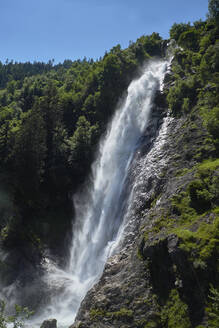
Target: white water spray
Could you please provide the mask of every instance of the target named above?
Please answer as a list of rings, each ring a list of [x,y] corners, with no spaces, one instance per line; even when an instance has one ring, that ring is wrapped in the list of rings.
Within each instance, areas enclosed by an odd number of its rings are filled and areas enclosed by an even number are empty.
[[[122,212],[122,205],[124,201],[124,184],[128,174],[129,166],[135,152],[137,143],[146,127],[153,101],[153,96],[156,90],[160,88],[167,68],[167,62],[163,61],[151,61],[144,70],[144,72],[140,78],[132,82],[129,87],[127,96],[122,106],[118,108],[109,127],[106,135],[101,141],[97,158],[92,168],[92,182],[87,191],[76,195],[74,201],[76,215],[73,227],[73,235],[70,258],[68,266],[65,271],[58,268],[48,260],[47,266],[48,274],[45,278],[47,283],[56,293],[52,299],[51,305],[47,306],[40,317],[38,316],[37,321],[42,323],[42,320],[55,317],[58,321],[58,327],[67,327],[72,324],[79,308],[80,304],[87,292],[98,280],[103,272],[104,266],[108,257],[111,253],[113,245],[119,237],[120,228],[123,223]]]

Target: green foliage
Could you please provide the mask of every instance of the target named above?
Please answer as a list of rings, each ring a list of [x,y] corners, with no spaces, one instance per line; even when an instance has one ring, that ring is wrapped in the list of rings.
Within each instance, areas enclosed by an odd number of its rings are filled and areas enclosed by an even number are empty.
[[[92,142],[95,138],[95,135],[97,131],[98,127],[97,125],[95,126],[91,126],[89,122],[86,120],[85,116],[80,116],[77,123],[77,128],[74,133],[72,137],[70,137],[68,143],[70,147],[70,155],[68,160],[70,165],[73,169],[75,171],[83,176],[85,171],[88,169],[89,162],[88,159],[93,156],[92,155]]]
[[[122,308],[118,311],[113,312],[109,312],[106,314],[114,319],[127,320],[129,320],[133,318],[133,311],[129,309],[126,308]]]
[[[28,76],[33,76],[39,74],[43,74],[49,72],[53,67],[53,62],[51,61],[47,62],[49,63],[38,62],[34,62],[33,64],[29,62],[23,63],[19,63],[11,61],[12,62],[6,61],[5,65],[0,62],[0,88],[4,88],[8,82],[22,81]],[[55,66],[58,70],[59,65]]]
[[[182,192],[178,194],[173,196],[171,199],[171,211],[175,214],[181,217],[182,221],[186,221],[190,218],[191,218],[195,217],[197,213],[196,212],[194,208],[190,206],[191,204],[190,198],[187,192]]]
[[[30,312],[27,307],[23,308],[21,306],[17,305],[15,305],[15,314],[13,315],[7,315],[5,312],[5,302],[1,300],[0,303],[0,328],[7,328],[10,324],[10,327],[17,328],[21,327],[20,328],[24,327],[24,320],[28,319],[33,313],[34,312]]]
[[[206,116],[205,124],[215,140],[216,147],[218,150],[218,144],[216,132],[217,128],[217,119],[216,108],[212,113],[212,119],[211,116],[211,112],[212,108],[217,107],[219,100],[219,87],[219,77],[218,73],[219,69],[218,27],[213,20],[205,22],[200,21],[195,22],[193,26],[189,24],[174,24],[170,32],[170,36],[176,39],[178,43],[182,48],[176,50],[172,68],[174,75],[175,84],[171,86],[167,92],[167,100],[173,114],[178,117],[189,113],[198,108],[200,108],[201,115]]]
[[[28,187],[32,186],[28,191],[28,193],[31,189],[38,190],[39,184],[42,180],[45,167],[46,147],[46,137],[45,124],[42,117],[40,113],[37,109],[33,109],[33,111],[29,111],[24,115],[23,115],[19,126],[15,129],[11,129],[11,132],[9,136],[9,142],[13,142],[12,150],[10,155],[10,159],[17,168],[17,172],[16,174],[19,181],[18,183],[22,183],[22,189]]]
[[[179,23],[181,24],[174,23],[170,30],[170,37],[171,39],[175,39],[178,42],[180,35],[185,32],[189,29],[190,29],[190,23],[187,24],[183,23]]]
[[[199,35],[198,31],[194,28],[191,28],[191,29],[180,34],[180,36],[178,40],[178,44],[184,48],[187,49],[194,51],[197,51],[199,47]]]
[[[203,82],[207,82],[208,80],[212,80],[212,78],[218,76],[214,74],[219,71],[219,47],[217,42],[215,45],[213,45],[211,44],[207,49],[202,58],[200,66],[200,76]],[[212,75],[213,73],[213,77]]]
[[[194,263],[198,263],[197,260],[201,260],[202,263],[211,256],[213,255],[213,253],[218,251],[219,223],[219,218],[217,217],[214,221],[209,224],[204,222],[200,224],[199,228],[195,233],[187,229],[180,228],[175,230],[176,234],[181,238],[180,248],[184,250],[190,254],[192,254],[192,259]]]
[[[91,320],[98,320],[103,317],[105,316],[105,311],[101,309],[98,309],[94,308],[90,310],[90,314]]]
[[[208,159],[210,160],[206,160],[202,162],[202,163],[197,166],[198,172],[199,175],[201,176],[205,176],[209,174],[214,172],[218,167],[219,169],[219,159],[212,160]]]
[[[211,44],[212,42],[211,36],[210,34],[206,34],[205,36],[201,38],[199,46],[200,46],[200,53],[205,53],[205,52]]]
[[[128,321],[133,319],[133,311],[126,308],[122,308],[118,311],[110,312],[103,309],[100,309],[94,308],[90,310],[90,316],[93,321],[98,321],[102,318],[104,317],[108,319],[109,320],[122,320]]]
[[[169,299],[166,304],[163,308],[161,312],[161,322],[163,326],[163,327],[174,328],[190,328],[192,327],[189,319],[188,311],[188,307],[180,298],[179,294],[177,290],[172,290],[169,296]]]
[[[159,323],[158,323],[154,321],[148,321],[144,327],[145,328],[158,328],[160,326]]]
[[[152,245],[154,244],[150,240],[151,235],[155,243],[160,241],[166,233],[171,234],[176,234],[179,238],[179,247],[185,251],[195,268],[200,267],[205,269],[208,262],[211,258],[217,258],[219,250],[219,246],[218,242],[219,238],[219,209],[218,205],[219,193],[219,179],[218,175],[219,163],[219,159],[214,160],[207,160],[195,166],[192,171],[186,170],[183,175],[193,172],[194,180],[190,182],[185,190],[173,196],[170,200],[170,205],[169,210],[165,210],[154,217],[150,216],[153,223],[151,228],[145,231],[144,236],[144,240]],[[139,249],[139,258],[142,259],[142,255]],[[159,238],[154,239],[156,233]],[[159,235],[162,230],[161,238]]]
[[[211,116],[210,116],[208,121],[207,122],[207,127],[209,131],[215,139],[219,139],[219,107],[214,107],[211,112]]]
[[[70,194],[78,188],[79,184],[84,182],[89,172],[98,141],[114,111],[118,101],[126,90],[131,80],[136,76],[139,66],[152,55],[160,56],[162,52],[162,40],[158,33],[153,33],[149,36],[142,36],[135,42],[131,42],[127,49],[122,50],[120,44],[114,47],[100,59],[96,61],[86,59],[73,61],[67,60],[62,64],[54,65],[53,60],[46,63],[22,63],[12,62],[0,63],[0,141],[1,171],[8,177],[6,185],[10,187],[10,195],[13,211],[6,211],[0,208],[4,222],[0,226],[3,230],[6,226],[7,236],[4,240],[10,240],[13,246],[12,238],[16,239],[18,244],[22,244],[18,239],[26,239],[23,232],[23,225],[27,230],[31,227],[40,234],[36,221],[44,223],[40,217],[44,217],[45,224],[52,224],[47,213],[60,212],[60,208],[72,208]],[[10,217],[17,222],[17,235],[12,233],[13,229],[8,229]]]
[[[202,112],[204,123],[207,128],[207,129],[212,136],[214,141],[214,143],[218,150],[219,146],[219,107],[215,107],[211,109],[209,109],[205,107],[206,108],[203,108]]]
[[[174,183],[177,188],[177,193],[170,198],[162,209],[158,205],[150,210],[150,222],[144,228],[144,247],[140,246],[138,255],[141,260],[145,260],[143,249],[147,246],[156,249],[157,245],[168,243],[169,248],[169,238],[172,234],[176,240],[179,253],[189,261],[193,274],[197,276],[201,288],[206,297],[209,282],[215,282],[218,273],[219,231],[219,161],[218,157],[219,151],[219,118],[218,114],[219,92],[219,73],[218,57],[219,53],[218,40],[218,25],[212,17],[205,22],[199,21],[192,24],[174,24],[170,32],[170,36],[175,39],[181,48],[176,49],[172,67],[172,76],[166,91],[167,101],[172,114],[178,118],[183,116],[185,132],[178,140],[178,144],[186,150],[186,160],[191,161],[188,165],[189,169],[182,168],[176,173]],[[179,292],[174,290],[170,293],[168,302],[161,309],[161,322],[157,327],[190,327],[194,325],[195,316],[193,307],[190,303],[191,299],[187,287],[189,279],[189,269],[185,273],[182,289],[179,285]],[[203,326],[196,327],[202,328],[205,326],[214,328],[218,326],[218,296],[214,290],[209,301],[208,308],[213,315],[205,315],[202,322]],[[192,150],[193,137],[200,141],[200,146]],[[175,275],[181,275],[180,270],[181,263],[177,261]],[[182,155],[177,152],[176,159],[184,160]],[[156,326],[156,322],[151,321],[148,325]],[[186,305],[181,295],[185,295]],[[199,164],[191,166],[195,162]],[[191,317],[190,323],[189,313]]]
[[[208,210],[211,206],[212,195],[211,194],[206,188],[205,184],[204,183],[201,179],[199,179],[192,181],[189,185],[189,193],[191,201],[191,207],[195,208],[197,212],[203,213],[204,211]]]
[[[219,293],[218,289],[217,289],[212,286],[211,285],[210,292],[208,306],[206,309],[207,314],[208,316],[208,320],[207,327],[212,328],[217,328],[219,325]]]
[[[174,87],[170,88],[169,92],[167,96],[167,99],[169,106],[173,113],[176,116],[182,113],[188,113],[191,106],[195,103],[196,99],[196,91],[198,86],[198,82],[195,77],[189,77],[188,79],[184,80],[179,79],[174,86]]]
[[[210,18],[214,19],[218,22],[216,23],[219,23],[219,1],[217,0],[209,0],[208,4],[209,14]]]
[[[216,171],[219,166],[219,159],[213,161],[209,160],[204,162],[196,167],[197,171],[195,175],[196,179],[191,182],[188,186],[188,192],[181,193],[172,200],[172,204],[174,212],[181,217],[181,227],[172,230],[181,238],[180,247],[192,255],[193,261],[198,258],[202,261],[204,261],[210,257],[214,252],[218,252],[219,221],[217,214],[217,208],[214,204],[218,203],[219,190],[218,185],[218,175]],[[198,222],[200,218],[200,214],[206,215],[206,211],[210,210],[214,212],[212,222],[202,222],[196,232],[190,230],[190,229],[194,222]]]

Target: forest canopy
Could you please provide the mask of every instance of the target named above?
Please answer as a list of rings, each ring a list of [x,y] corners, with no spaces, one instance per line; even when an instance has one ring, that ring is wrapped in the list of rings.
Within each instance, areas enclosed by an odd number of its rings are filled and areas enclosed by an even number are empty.
[[[0,120],[1,192],[3,196],[0,207],[1,215],[0,225],[3,243],[8,247],[18,244],[24,239],[31,243],[42,238],[40,225],[45,221],[51,227],[54,221],[70,222],[72,215],[72,194],[85,180],[89,173],[99,138],[103,134],[120,98],[124,95],[131,80],[138,75],[143,64],[152,57],[164,57],[168,41],[162,39],[157,32],[148,36],[144,35],[124,49],[118,44],[98,60],[87,59],[71,61],[66,59],[62,64],[55,65],[52,60],[47,63],[36,62],[32,63],[0,62]],[[167,102],[172,114],[178,116],[186,114],[195,106],[200,106],[204,123],[209,132],[217,155],[219,142],[218,131],[219,58],[218,29],[218,0],[209,0],[209,18],[205,21],[200,20],[193,23],[174,24],[170,30],[170,38],[174,39],[179,47],[176,51],[173,69],[174,82],[167,94]]]
[[[10,245],[18,242],[19,238],[24,239],[25,234],[28,240],[31,230],[35,239],[40,235],[39,218],[44,221],[51,220],[51,215],[46,218],[46,213],[61,211],[60,220],[62,220],[62,208],[70,208],[69,216],[72,217],[71,195],[85,179],[89,172],[98,141],[115,109],[117,102],[122,96],[130,82],[138,73],[138,68],[148,59],[152,56],[161,56],[163,52],[163,41],[157,32],[149,36],[142,36],[136,42],[132,42],[127,49],[122,50],[120,45],[115,46],[101,58],[96,61],[86,59],[73,61],[65,60],[63,64],[54,65],[52,60],[47,63],[38,62],[30,63],[8,62],[0,63],[0,131],[1,181],[4,186],[2,192],[7,194],[10,204],[3,206],[0,224],[5,245]],[[13,233],[16,229],[16,239]]]

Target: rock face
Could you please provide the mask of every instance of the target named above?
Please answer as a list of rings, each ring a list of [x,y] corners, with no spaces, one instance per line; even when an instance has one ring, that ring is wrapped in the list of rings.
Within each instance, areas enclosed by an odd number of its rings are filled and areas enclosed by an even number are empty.
[[[183,199],[187,197],[188,187],[194,178],[198,155],[205,139],[206,133],[198,116],[194,116],[192,122],[190,117],[172,118],[168,116],[162,95],[157,95],[155,101],[157,105],[152,112],[151,121],[141,141],[141,145],[133,162],[129,177],[129,183],[132,187],[129,205],[127,209],[124,238],[117,253],[108,260],[101,279],[88,293],[81,305],[75,323],[72,327],[89,328],[167,327],[167,323],[171,315],[175,316],[178,323],[182,320],[186,327],[195,327],[205,321],[204,310],[210,282],[216,284],[217,278],[214,260],[214,251],[202,262],[197,253],[198,262],[194,262],[193,249],[186,249],[184,242],[180,234],[182,215],[180,211],[180,206],[176,206],[176,194]],[[200,218],[196,216],[192,225],[188,227],[188,231],[198,231],[200,225],[215,221],[215,215]],[[211,150],[209,146],[207,157]]]
[[[48,319],[50,320],[45,320],[40,327],[41,328],[57,328],[57,320],[55,319]]]

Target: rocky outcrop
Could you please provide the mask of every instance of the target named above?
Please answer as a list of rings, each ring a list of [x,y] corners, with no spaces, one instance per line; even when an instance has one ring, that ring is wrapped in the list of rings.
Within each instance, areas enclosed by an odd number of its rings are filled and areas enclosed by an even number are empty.
[[[55,319],[48,319],[50,320],[45,320],[40,327],[41,328],[57,328],[57,320]]]
[[[166,327],[165,321],[170,315],[170,311],[176,311],[182,320],[189,324],[185,327],[194,327],[205,320],[204,311],[210,282],[214,284],[217,280],[215,267],[213,263],[214,254],[205,259],[194,263],[193,258],[194,249],[186,248],[181,236],[182,222],[182,209],[176,203],[176,197],[187,199],[188,186],[194,179],[199,159],[208,158],[212,147],[205,148],[207,134],[198,115],[193,114],[193,117],[182,117],[178,119],[169,117],[165,108],[165,100],[162,95],[157,95],[156,100],[157,105],[152,112],[151,121],[143,137],[130,171],[129,182],[132,186],[132,190],[126,217],[124,238],[119,251],[108,260],[101,279],[88,293],[82,303],[73,327],[88,328],[100,328],[119,327],[123,328],[144,327]],[[193,224],[188,227],[188,231],[198,231],[200,225],[209,222],[209,217],[199,218],[196,214]],[[214,221],[216,217],[214,214],[210,220]]]

